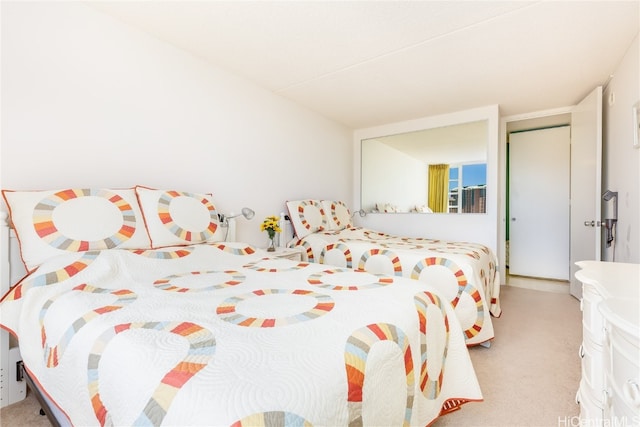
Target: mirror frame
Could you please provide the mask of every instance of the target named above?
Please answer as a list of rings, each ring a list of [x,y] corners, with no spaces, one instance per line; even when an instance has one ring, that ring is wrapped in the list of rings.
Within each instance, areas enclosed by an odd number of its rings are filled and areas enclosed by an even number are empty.
[[[499,189],[499,131],[500,125],[498,104],[446,114],[426,117],[422,118],[355,130],[353,150],[354,165],[353,170],[353,195],[352,202],[353,210],[361,209],[361,148],[362,140],[476,121],[487,120],[488,135],[487,140],[487,180],[486,213],[461,215],[447,214],[403,213],[399,214],[371,213],[359,221],[363,226],[394,234],[421,237],[419,234],[438,239],[478,242],[487,245],[498,254],[498,214],[500,210]]]

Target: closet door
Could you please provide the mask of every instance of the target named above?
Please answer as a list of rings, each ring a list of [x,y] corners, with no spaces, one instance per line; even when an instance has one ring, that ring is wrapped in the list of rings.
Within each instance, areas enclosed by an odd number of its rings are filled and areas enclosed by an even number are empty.
[[[510,214],[509,235],[509,274],[569,281],[570,213],[570,126],[559,127],[511,133],[509,141],[509,209]]]

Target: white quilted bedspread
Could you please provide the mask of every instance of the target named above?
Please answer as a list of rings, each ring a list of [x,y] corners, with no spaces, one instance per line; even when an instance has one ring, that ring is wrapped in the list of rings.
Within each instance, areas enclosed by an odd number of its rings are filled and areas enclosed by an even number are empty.
[[[497,268],[497,259],[489,248],[480,244],[468,242],[453,242],[424,238],[400,237],[359,227],[351,227],[340,231],[319,231],[308,235],[294,244],[305,248],[305,260],[321,263],[416,279],[426,282],[438,289],[447,300],[451,302],[464,333],[467,345],[476,345],[494,338],[494,332],[491,315],[498,317],[502,314],[499,301],[500,278]]]
[[[19,337],[21,353],[29,372],[75,425],[207,425],[211,426],[302,425],[332,426],[349,425],[427,425],[440,414],[482,397],[460,326],[450,303],[428,284],[406,278],[266,257],[267,253],[237,242],[143,251],[111,250],[68,254],[49,260],[12,290],[1,303],[1,325]]]

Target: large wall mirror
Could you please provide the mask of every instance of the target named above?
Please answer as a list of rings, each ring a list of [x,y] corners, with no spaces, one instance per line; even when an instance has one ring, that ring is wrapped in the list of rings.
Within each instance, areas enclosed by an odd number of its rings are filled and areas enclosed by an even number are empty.
[[[361,194],[360,207],[367,212],[392,213],[410,212],[419,213],[486,213],[488,141],[488,120],[473,121],[377,137],[361,139]]]
[[[449,241],[462,241],[482,243],[498,253],[498,229],[503,227],[504,219],[499,216],[501,201],[499,194],[502,188],[499,182],[500,161],[499,156],[499,105],[490,105],[476,108],[355,130],[353,142],[354,169],[353,210],[362,209],[372,213],[355,217],[354,222],[359,226],[395,235],[433,238]],[[431,159],[420,163],[446,164],[450,165],[480,162],[484,159],[486,163],[486,176],[484,213],[472,214],[466,213],[418,213],[416,208],[428,203],[428,185],[424,165],[418,178],[411,176],[407,179],[392,180],[392,176],[407,176],[411,172],[408,165],[400,168],[392,166],[391,145],[382,147],[381,141],[399,140],[417,135],[434,135],[441,134],[437,139],[446,149],[438,148],[438,143],[427,143]],[[402,202],[394,198],[415,182],[421,184],[420,197]],[[366,158],[373,157],[367,146],[371,144],[388,151],[386,155],[376,157],[385,159],[374,166]],[[374,205],[387,202],[408,213],[389,214],[373,210]],[[411,157],[400,149],[401,145],[398,141],[398,147],[392,149],[396,157]],[[377,193],[386,187],[386,193]]]

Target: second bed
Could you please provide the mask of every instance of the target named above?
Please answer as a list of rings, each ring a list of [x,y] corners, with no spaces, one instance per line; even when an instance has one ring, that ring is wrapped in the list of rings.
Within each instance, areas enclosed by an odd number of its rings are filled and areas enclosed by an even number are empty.
[[[487,344],[495,337],[491,316],[498,317],[502,314],[499,301],[500,281],[496,256],[486,245],[470,242],[453,242],[426,238],[395,236],[389,234],[352,225],[350,211],[343,202],[320,200],[287,201],[289,216],[295,236],[288,246],[303,247],[303,260],[328,265],[327,271],[337,271],[341,268],[363,270],[373,273],[381,273],[407,277],[426,282],[440,290],[450,301],[462,326],[467,345]]]

